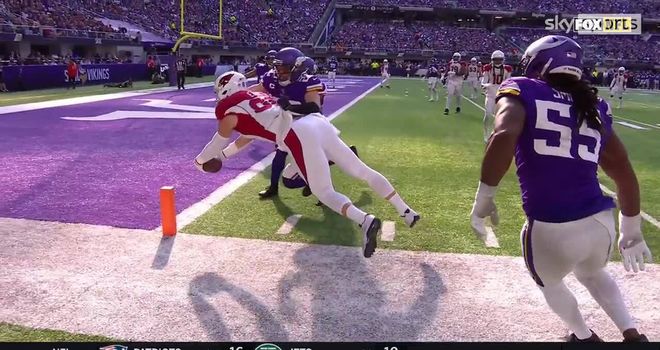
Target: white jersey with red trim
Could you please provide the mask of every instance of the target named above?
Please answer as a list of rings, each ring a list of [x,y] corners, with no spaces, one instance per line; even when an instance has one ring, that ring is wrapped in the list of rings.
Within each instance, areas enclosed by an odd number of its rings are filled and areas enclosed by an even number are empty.
[[[288,132],[288,128],[284,127],[285,123],[282,117],[281,108],[277,105],[277,101],[270,95],[266,93],[241,90],[220,101],[215,108],[216,119],[221,120],[228,115],[234,114],[238,117],[238,121],[235,130],[246,137],[254,138],[258,138],[276,143],[277,133]]]
[[[448,63],[447,70],[447,79],[448,83],[456,83],[454,84],[462,83],[463,79],[464,79],[465,69],[466,66],[464,62],[458,61],[454,61],[453,59]]]
[[[505,65],[495,66],[491,64],[487,64],[483,66],[483,71],[482,84],[486,89],[486,96],[494,98],[496,94],[500,84],[505,80],[511,77],[511,75],[513,68],[509,65]]]
[[[478,64],[469,64],[467,67],[467,78],[470,79],[477,79],[480,77],[481,73],[481,69]]]
[[[381,67],[381,73],[383,76],[388,75],[389,75],[389,63],[383,63]]]

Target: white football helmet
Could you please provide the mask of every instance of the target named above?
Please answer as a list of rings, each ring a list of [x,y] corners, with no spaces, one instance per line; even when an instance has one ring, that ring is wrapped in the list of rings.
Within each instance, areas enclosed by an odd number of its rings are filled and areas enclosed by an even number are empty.
[[[217,96],[217,101],[220,101],[226,98],[236,92],[247,89],[246,81],[246,77],[242,74],[234,71],[229,71],[217,77],[214,84],[214,91]]]
[[[618,70],[620,73],[625,73],[625,67],[619,67]]]
[[[388,61],[389,60],[385,59],[384,58],[383,63],[388,63]]]
[[[473,64],[477,64],[478,61],[476,57],[472,57],[470,62]]]
[[[495,50],[491,55],[491,63],[495,66],[500,66],[504,61],[505,56],[503,52],[499,50]]]
[[[457,52],[453,54],[452,59],[455,62],[457,62],[461,60],[461,54]]]

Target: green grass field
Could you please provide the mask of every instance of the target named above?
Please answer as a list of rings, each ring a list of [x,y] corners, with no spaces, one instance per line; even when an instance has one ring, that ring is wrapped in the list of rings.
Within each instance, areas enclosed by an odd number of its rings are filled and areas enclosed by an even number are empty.
[[[0,107],[12,105],[46,101],[85,96],[98,95],[121,92],[153,88],[164,87],[169,86],[166,84],[152,84],[147,81],[139,81],[134,83],[132,88],[107,88],[100,85],[90,85],[76,88],[75,90],[68,90],[64,88],[47,89],[5,93],[0,94]],[[200,78],[194,77],[187,77],[186,84],[202,82],[212,82],[214,78],[212,75]]]
[[[4,323],[0,322],[0,342],[100,342],[113,341],[113,339],[101,336],[97,336],[71,333],[61,331],[40,329],[36,329]]]
[[[472,234],[468,218],[479,177],[480,163],[483,155],[482,126],[483,110],[464,100],[461,114],[442,115],[444,100],[439,103],[427,102],[425,83],[419,80],[394,80],[391,90],[378,89],[351,108],[335,121],[345,141],[358,147],[362,159],[390,179],[402,195],[423,217],[419,224],[412,230],[405,227],[389,204],[377,196],[363,183],[350,178],[334,167],[333,180],[336,188],[350,197],[360,206],[386,220],[396,221],[396,239],[392,242],[381,242],[380,247],[397,249],[508,255],[520,255],[519,233],[524,221],[517,181],[512,167],[502,183],[496,199],[502,223],[495,229],[501,248],[488,248]],[[315,197],[303,198],[298,190],[290,190],[281,186],[279,199],[258,201],[256,193],[268,184],[268,175],[266,171],[182,230],[189,233],[342,245],[361,245],[359,230],[351,222],[328,209],[315,206]],[[616,129],[627,145],[643,189],[642,209],[656,218],[660,216],[660,129],[637,130],[617,124]],[[659,122],[660,94],[631,93],[627,93],[624,108],[614,112],[619,116],[655,125]],[[644,228],[648,242],[656,256],[660,256],[660,230],[645,221]],[[289,236],[274,234],[286,218],[294,214],[302,214],[302,218]],[[483,96],[475,102],[482,107]],[[612,183],[604,179],[606,186],[613,188]],[[404,95],[405,88],[411,93]]]

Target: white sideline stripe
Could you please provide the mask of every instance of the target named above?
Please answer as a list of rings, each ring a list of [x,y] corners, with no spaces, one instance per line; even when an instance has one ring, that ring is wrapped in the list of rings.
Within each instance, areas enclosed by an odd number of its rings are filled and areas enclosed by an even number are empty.
[[[66,106],[117,99],[131,97],[137,97],[145,95],[163,92],[177,91],[177,87],[162,87],[157,88],[129,91],[116,93],[96,95],[78,97],[31,103],[22,104],[4,107],[0,107],[0,115],[21,112],[37,110],[46,108],[50,108]],[[190,84],[188,88],[193,89],[213,86],[213,82],[207,82],[203,83]]]
[[[215,205],[230,195],[239,188],[248,182],[264,169],[271,164],[273,158],[276,152],[272,152],[264,158],[250,167],[228,182],[214,191],[209,196],[185,209],[181,213],[176,216],[177,230],[179,233],[181,228],[191,223],[210,209]],[[158,226],[154,231],[162,232],[162,226]]]
[[[641,211],[641,216],[646,220],[655,226],[659,229],[660,229],[660,223],[658,220],[651,216],[647,213],[643,211]],[[601,189],[609,195],[614,196],[616,199],[616,194],[603,185],[601,183],[600,185]],[[485,111],[485,109],[471,100],[466,98],[469,102],[473,104],[480,109],[484,111]],[[464,94],[463,97],[465,97]],[[644,123],[639,123],[642,124]]]
[[[393,221],[384,221],[383,223],[381,236],[381,240],[390,242],[394,240],[395,236],[395,222]]]
[[[620,125],[622,125],[631,128],[639,130],[649,130],[648,128],[640,126],[626,122],[618,121],[616,123]]]
[[[492,227],[488,226],[484,227],[486,228],[487,235],[484,241],[486,247],[491,248],[500,248],[499,242],[496,236]]]
[[[650,124],[626,118],[619,116],[613,115],[615,118],[620,119],[639,124],[645,126],[656,129],[660,129],[660,126],[657,126]]]
[[[215,98],[208,98],[210,99],[201,100],[204,102],[212,102],[218,100]]]
[[[653,225],[659,229],[660,229],[660,222],[653,217],[647,213],[643,211],[640,211],[640,215],[646,220]],[[611,196],[616,199],[617,197],[616,193],[608,188],[602,184],[600,184],[600,188],[607,194]]]
[[[298,222],[302,216],[301,214],[294,214],[287,218],[280,228],[277,230],[276,234],[282,235],[286,235],[290,233]]]
[[[246,183],[269,165],[270,165],[276,152],[272,152],[254,165],[241,173],[236,177],[217,189],[208,196],[199,202],[194,204],[187,208],[177,215],[176,219],[178,230],[191,223],[215,205],[219,203]],[[352,100],[347,104],[328,116],[328,120],[332,121],[346,110],[351,107],[378,87],[378,82],[366,91]],[[162,227],[158,226],[154,231],[162,231]]]

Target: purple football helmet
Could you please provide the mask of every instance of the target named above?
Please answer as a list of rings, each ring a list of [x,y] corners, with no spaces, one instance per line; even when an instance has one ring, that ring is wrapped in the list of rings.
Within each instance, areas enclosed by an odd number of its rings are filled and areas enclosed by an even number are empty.
[[[269,66],[272,66],[274,60],[277,53],[277,51],[275,50],[269,50],[265,56],[264,57],[264,58],[266,62]]]
[[[307,74],[312,75],[316,73],[317,67],[314,60],[309,57],[304,56],[298,58],[291,72],[290,77],[290,81],[294,82],[299,80],[303,74]]]
[[[305,57],[303,53],[299,50],[295,48],[291,47],[287,47],[280,50],[275,56],[273,63],[275,67],[277,78],[281,86],[286,86],[296,80],[291,79],[292,71],[297,64],[299,65],[303,62],[301,59]]]
[[[521,63],[525,76],[536,79],[541,78],[549,74],[562,73],[571,75],[578,79],[582,79],[582,63],[583,51],[580,45],[568,37],[556,35],[550,35],[541,38],[529,45],[524,54]]]

